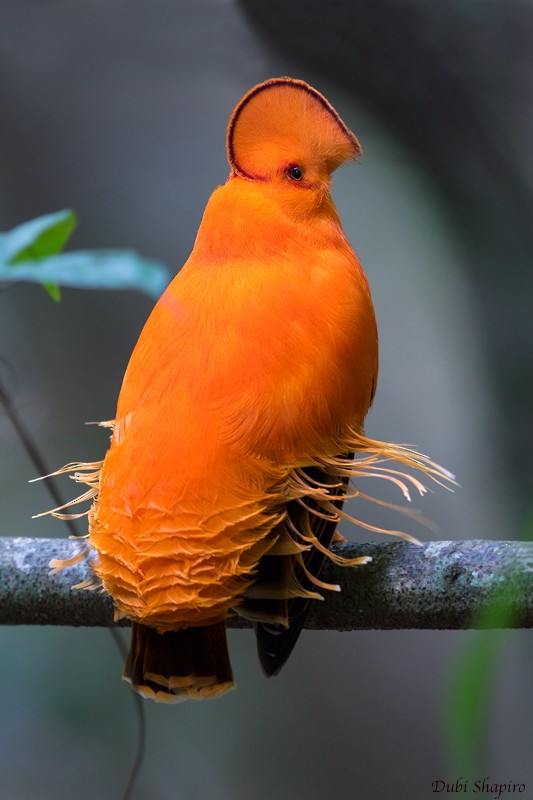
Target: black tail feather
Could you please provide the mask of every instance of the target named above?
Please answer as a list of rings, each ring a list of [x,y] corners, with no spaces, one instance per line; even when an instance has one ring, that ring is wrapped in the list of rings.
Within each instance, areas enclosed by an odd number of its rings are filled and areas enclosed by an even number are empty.
[[[262,605],[265,615],[271,614],[271,619],[285,615],[286,624],[257,621],[254,626],[256,635],[259,659],[264,673],[269,677],[278,674],[289,657],[299,637],[307,615],[310,599],[305,597],[293,597],[288,599],[255,601],[247,601],[247,606],[253,614],[253,608]],[[301,515],[308,515],[308,522],[317,538],[325,547],[329,547],[334,537],[337,526],[337,521],[323,519],[312,515],[296,501],[292,501],[287,504],[287,513],[295,528],[301,528]],[[263,562],[267,571],[277,567],[284,575],[292,573],[304,590],[316,591],[316,586],[312,583],[292,556],[267,556],[263,557],[259,566],[258,581],[260,581]],[[303,555],[306,568],[312,574],[318,577],[326,556],[317,549],[313,548]],[[305,468],[304,472],[313,480],[325,484],[335,481],[338,485],[339,479],[333,479],[316,468]],[[342,497],[348,483],[349,478],[342,478],[341,485],[330,488],[331,497],[340,496],[332,501],[337,508],[342,508]],[[313,508],[314,501],[309,498],[306,502]]]
[[[218,696],[235,686],[227,648],[225,622],[221,621],[212,625],[162,633],[133,621],[130,648],[123,676],[136,691],[159,702],[178,702],[185,699],[201,699]]]

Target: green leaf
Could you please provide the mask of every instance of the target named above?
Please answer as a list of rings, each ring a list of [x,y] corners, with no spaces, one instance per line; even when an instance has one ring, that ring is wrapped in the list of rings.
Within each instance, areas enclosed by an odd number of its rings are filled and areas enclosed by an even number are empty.
[[[468,777],[484,774],[488,768],[488,752],[491,716],[494,708],[494,698],[497,688],[498,670],[505,653],[505,628],[512,626],[516,613],[517,599],[506,587],[506,576],[502,573],[499,583],[475,622],[474,626],[484,629],[470,633],[467,643],[454,664],[448,679],[444,711],[446,735],[450,759],[450,774],[464,775]],[[533,541],[533,511],[524,526],[522,539]]]
[[[138,289],[158,299],[168,282],[168,273],[165,267],[158,263],[142,257],[131,251],[121,251],[117,250],[103,251],[76,251],[41,259],[37,261],[23,261],[11,265],[0,262],[0,281],[17,281],[38,282],[42,284],[58,284],[62,286],[90,289],[120,290],[127,289]]]
[[[3,263],[14,264],[22,261],[33,260],[55,255],[63,249],[76,225],[77,221],[75,213],[70,210],[64,210],[59,212],[40,217],[22,224],[8,232],[0,235],[0,257]]]
[[[11,282],[25,281],[41,283],[52,299],[56,301],[61,300],[60,285],[88,289],[137,289],[157,298],[168,283],[168,272],[162,265],[129,251],[83,251],[60,254],[77,223],[75,212],[67,209],[26,222],[6,233],[0,234],[0,280]]]
[[[450,774],[463,775],[470,778],[483,773],[487,768],[487,751],[494,697],[496,692],[499,664],[503,655],[504,631],[498,630],[484,630],[469,633],[469,642],[455,663],[449,683],[445,708],[445,718],[447,738],[450,757]]]
[[[61,299],[61,291],[59,285],[55,283],[46,282],[42,283],[43,287],[50,297],[50,298],[56,302],[59,302]]]

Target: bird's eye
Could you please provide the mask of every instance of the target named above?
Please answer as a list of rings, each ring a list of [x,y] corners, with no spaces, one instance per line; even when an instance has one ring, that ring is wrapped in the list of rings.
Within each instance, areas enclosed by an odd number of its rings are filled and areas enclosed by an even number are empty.
[[[294,180],[299,181],[303,178],[303,173],[299,166],[295,165],[292,165],[288,170],[288,175],[290,178]]]

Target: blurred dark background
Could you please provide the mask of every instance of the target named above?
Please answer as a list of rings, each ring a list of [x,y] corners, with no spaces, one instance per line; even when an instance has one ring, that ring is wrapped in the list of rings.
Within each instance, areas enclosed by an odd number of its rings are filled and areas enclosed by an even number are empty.
[[[133,248],[168,265],[172,275],[187,258],[208,196],[226,178],[225,127],[234,104],[255,82],[284,73],[305,79],[322,91],[361,140],[365,154],[359,165],[342,168],[334,182],[334,195],[346,230],[367,271],[373,291],[381,336],[381,386],[366,431],[377,438],[412,442],[457,473],[462,488],[453,494],[441,490],[422,503],[422,511],[439,524],[439,532],[412,531],[423,538],[521,538],[530,515],[531,453],[532,201],[531,118],[533,8],[529,2],[461,0],[440,4],[411,0],[332,2],[264,0],[124,0],[77,3],[0,0],[0,231],[44,213],[72,206],[80,221],[71,246]],[[458,655],[476,633],[405,632],[305,633],[282,675],[267,682],[260,673],[250,632],[229,634],[238,690],[217,701],[166,708],[147,703],[148,754],[135,797],[154,799],[270,800],[429,797],[433,780],[460,778],[450,773],[442,727],[448,676]],[[107,630],[14,628],[1,630],[0,768],[1,798],[119,798],[134,745],[135,718],[128,687],[120,681],[121,661]],[[39,286],[21,285],[0,292],[0,380],[51,466],[102,457],[107,435],[84,422],[112,418],[125,365],[152,303],[141,294],[64,291],[61,304],[54,304]],[[529,692],[530,633],[508,632],[490,714],[490,775],[498,782],[511,780],[532,786],[533,709]],[[51,519],[31,521],[31,515],[51,506],[43,486],[26,484],[36,473],[7,419],[0,414],[2,535],[65,536],[64,525]],[[366,534],[344,528],[351,538]]]

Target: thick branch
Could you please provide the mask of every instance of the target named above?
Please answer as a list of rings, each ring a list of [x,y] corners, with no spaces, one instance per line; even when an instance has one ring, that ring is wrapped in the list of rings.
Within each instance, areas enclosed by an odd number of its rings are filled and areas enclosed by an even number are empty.
[[[349,557],[370,555],[374,561],[364,567],[344,568],[328,564],[323,575],[324,579],[342,585],[341,593],[326,592],[325,602],[312,602],[306,628],[335,630],[408,628],[429,629],[461,629],[478,626],[479,615],[497,591],[501,597],[502,588],[512,610],[503,621],[494,619],[493,624],[511,627],[533,627],[533,544],[525,542],[474,541],[433,542],[419,546],[404,543],[364,544],[335,546],[335,552]],[[78,542],[62,539],[0,538],[0,623],[9,625],[36,624],[106,626],[114,624],[111,598],[101,592],[70,588],[90,576],[90,565],[85,560],[50,577],[48,564],[51,558],[70,559],[79,549]],[[228,621],[231,627],[247,627],[239,618]]]

